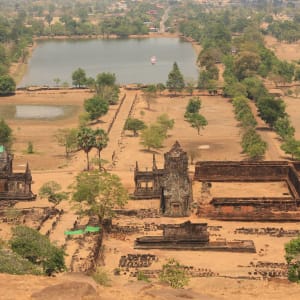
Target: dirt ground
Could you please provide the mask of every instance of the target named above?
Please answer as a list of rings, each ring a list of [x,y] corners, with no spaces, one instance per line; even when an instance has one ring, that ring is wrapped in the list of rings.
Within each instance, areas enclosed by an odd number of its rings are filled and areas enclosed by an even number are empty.
[[[220,276],[209,278],[192,278],[186,293],[197,293],[175,298],[174,291],[168,290],[155,283],[141,287],[139,283],[135,283],[136,279],[126,276],[113,276],[112,271],[117,268],[120,256],[132,253],[145,253],[145,251],[133,249],[134,240],[139,234],[129,235],[124,241],[109,236],[105,240],[105,268],[111,273],[113,288],[96,287],[105,300],[118,296],[118,299],[177,299],[185,298],[200,299],[298,299],[300,287],[286,282],[273,282],[236,279],[253,271],[253,267],[249,266],[250,262],[266,261],[277,262],[284,262],[284,245],[290,238],[235,234],[234,230],[239,227],[272,227],[290,229],[298,229],[298,224],[290,223],[286,224],[258,223],[219,222],[191,217],[194,222],[205,221],[210,225],[222,226],[221,230],[211,235],[212,240],[222,237],[229,240],[238,239],[253,239],[258,253],[253,254],[177,251],[166,251],[158,250],[148,251],[159,257],[159,262],[152,268],[159,268],[169,258],[174,257],[184,264],[211,270]],[[125,102],[111,131],[109,146],[103,150],[102,157],[108,161],[106,168],[119,175],[129,192],[133,192],[133,169],[137,160],[141,169],[151,168],[153,152],[147,152],[140,143],[138,137],[133,137],[131,133],[121,131],[136,94],[138,98],[131,116],[143,119],[147,124],[154,121],[161,113],[166,113],[175,120],[175,125],[164,144],[163,148],[155,151],[158,166],[163,168],[163,153],[169,150],[173,143],[178,140],[186,151],[197,151],[197,160],[240,160],[245,158],[241,153],[239,129],[233,115],[232,106],[228,100],[218,96],[201,96],[202,104],[201,111],[208,120],[208,126],[198,134],[196,130],[190,127],[184,120],[183,114],[190,96],[180,96],[171,98],[165,95],[158,97],[149,110],[139,91],[126,91],[122,88],[121,97],[126,93]],[[65,160],[63,147],[58,145],[53,137],[57,129],[76,127],[78,123],[78,117],[82,111],[83,101],[91,95],[87,92],[75,90],[68,92],[19,92],[14,96],[1,99],[0,110],[8,105],[29,104],[58,105],[72,105],[77,107],[72,115],[56,120],[19,120],[11,116],[5,120],[13,129],[15,140],[13,148],[15,156],[14,167],[19,170],[24,170],[26,162],[29,162],[34,180],[33,190],[36,194],[42,184],[50,180],[58,181],[66,189],[74,180],[75,175],[85,168],[85,155],[80,152],[75,153],[70,160]],[[60,275],[55,278],[37,278],[33,276],[15,277],[2,274],[6,286],[0,285],[0,289],[3,293],[0,299],[30,299],[30,294],[47,286],[62,282],[71,275]],[[273,184],[249,187],[247,190],[237,184],[233,186],[213,186],[216,194],[234,194],[242,189],[244,193],[253,193],[257,190],[260,196],[275,195],[287,192],[283,183]],[[60,205],[66,213],[51,238],[60,244],[64,242],[63,230],[70,229],[76,217],[67,202]],[[169,218],[141,219],[123,217],[114,221],[121,224],[166,223],[183,222],[185,218],[175,219]],[[159,201],[129,201],[127,208],[159,208]],[[113,105],[109,112],[95,127],[107,128],[118,107]],[[47,201],[39,198],[33,202],[19,202],[16,207],[49,206]],[[5,239],[9,238],[9,225],[1,224],[0,236]],[[26,154],[28,141],[33,142],[35,154]],[[66,250],[70,257],[75,250],[72,245]],[[112,165],[112,154],[115,150],[116,158]],[[294,123],[299,133],[300,123]],[[194,194],[200,189],[195,184]],[[298,109],[296,105],[292,108],[296,114]],[[162,234],[156,231],[147,234]],[[191,173],[194,166],[190,165]],[[71,261],[67,256],[67,262]],[[95,156],[94,151],[91,156]]]
[[[265,39],[266,46],[275,52],[276,56],[280,59],[290,61],[296,61],[300,59],[300,54],[299,49],[300,51],[300,42],[290,43],[284,42],[280,42],[275,38],[271,36],[266,36]]]

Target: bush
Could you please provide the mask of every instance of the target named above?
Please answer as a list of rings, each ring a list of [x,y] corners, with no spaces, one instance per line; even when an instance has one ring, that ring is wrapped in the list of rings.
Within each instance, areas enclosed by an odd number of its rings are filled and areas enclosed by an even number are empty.
[[[5,273],[19,275],[29,274],[38,275],[42,274],[42,269],[32,263],[28,260],[23,258],[19,255],[7,249],[0,249],[0,273]]]
[[[47,275],[50,275],[55,272],[59,272],[65,270],[64,254],[64,250],[52,244],[47,237],[41,234],[36,230],[23,226],[18,226],[13,229],[13,235],[10,241],[10,243],[12,250],[23,258],[31,262],[32,264],[40,266]]]
[[[33,154],[34,153],[33,144],[31,141],[29,141],[27,147],[27,151],[26,149],[27,154]]]
[[[12,77],[8,75],[2,75],[4,76],[0,76],[0,96],[4,96],[13,94],[14,92],[15,94],[16,84]]]
[[[147,275],[146,276],[144,272],[139,270],[137,274],[137,280],[139,281],[150,282],[149,277]]]
[[[288,266],[288,279],[293,282],[300,282],[300,262],[299,258],[300,252],[300,237],[293,239],[288,243],[285,245],[285,249],[286,253],[285,258],[287,262]]]
[[[171,287],[176,288],[181,288],[187,285],[189,280],[184,270],[184,266],[179,264],[179,262],[174,259],[169,259],[167,263],[163,265],[161,273],[159,274],[159,278],[161,282],[163,282],[168,283]]]
[[[92,278],[99,284],[103,286],[110,286],[111,280],[109,276],[107,271],[102,268],[98,267],[94,273],[92,273]]]

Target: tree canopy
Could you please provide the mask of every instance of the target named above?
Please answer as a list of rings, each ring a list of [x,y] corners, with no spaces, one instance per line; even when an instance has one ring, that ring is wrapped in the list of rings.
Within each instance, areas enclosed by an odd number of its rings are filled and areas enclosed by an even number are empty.
[[[184,79],[176,62],[174,62],[173,67],[169,74],[168,75],[168,79],[166,85],[167,88],[172,92],[179,92],[183,90],[185,86],[185,84]]]
[[[205,125],[206,127],[208,123],[206,119],[203,115],[196,113],[190,113],[192,114],[188,114],[188,116],[186,118],[187,122],[189,122],[191,126],[197,130],[198,135],[200,135],[200,130],[205,128]]]
[[[124,130],[129,130],[133,132],[133,136],[137,136],[138,135],[138,131],[145,129],[146,127],[145,123],[141,120],[134,118],[128,118],[126,121],[124,126]]]
[[[94,130],[95,139],[95,143],[94,148],[96,148],[98,153],[98,165],[100,171],[101,169],[101,156],[100,158],[101,152],[102,150],[107,147],[109,139],[108,136],[107,132],[100,128],[98,128]]]
[[[72,81],[75,86],[80,88],[86,84],[86,75],[85,71],[81,68],[77,68],[72,74]]]
[[[65,266],[64,257],[65,254],[63,249],[56,246],[52,244],[47,237],[41,234],[36,230],[28,227],[22,226],[18,226],[12,229],[13,234],[10,243],[11,247],[13,251],[29,261],[34,264],[41,266],[43,270],[46,274],[50,275],[55,272],[60,272],[65,270]]]
[[[286,253],[285,258],[287,262],[288,266],[288,279],[293,282],[300,282],[300,237],[293,239],[285,245],[285,251]]]
[[[152,148],[156,149],[161,148],[164,140],[165,140],[166,134],[164,130],[160,125],[156,124],[150,124],[148,127],[141,131],[141,135],[140,136],[141,142],[139,142],[149,150]]]
[[[51,202],[55,204],[55,205],[59,204],[62,200],[66,200],[68,197],[67,193],[61,191],[61,185],[55,181],[49,181],[45,183],[44,183],[39,190],[39,196],[42,198],[47,198],[49,202]]]
[[[84,102],[84,107],[87,113],[89,114],[90,120],[96,120],[107,113],[109,108],[109,105],[107,101],[101,97],[97,95],[94,96],[94,97],[87,99]]]
[[[92,171],[88,172],[82,172],[76,177],[76,181],[73,186],[73,196],[72,198],[79,214],[90,216],[96,216],[98,219],[99,225],[103,224],[104,219],[111,219],[114,215],[114,209],[122,207],[125,205],[128,199],[128,194],[126,190],[123,186],[120,179],[117,175],[106,172]]]
[[[11,76],[7,75],[2,75],[4,76],[0,76],[0,96],[4,96],[13,94],[14,93],[16,88],[16,84],[14,80]]]
[[[9,149],[10,149],[12,142],[13,137],[12,136],[12,130],[4,120],[5,119],[0,119],[0,145],[2,145]]]
[[[93,130],[93,129],[86,127],[80,127],[77,134],[77,143],[78,147],[86,153],[87,165],[86,169],[89,170],[90,166],[89,161],[89,153],[94,146],[95,146],[96,140],[95,134]]]
[[[65,154],[66,158],[68,158],[71,152],[76,150],[77,148],[77,138],[76,140],[77,134],[77,129],[75,128],[59,128],[54,136],[59,145],[64,147],[65,149]]]

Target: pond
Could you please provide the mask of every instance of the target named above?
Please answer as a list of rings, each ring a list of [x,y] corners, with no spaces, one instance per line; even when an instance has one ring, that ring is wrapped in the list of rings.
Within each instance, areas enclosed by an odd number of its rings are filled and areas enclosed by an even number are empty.
[[[105,72],[116,73],[117,82],[121,84],[140,83],[166,83],[174,62],[177,62],[181,72],[185,78],[197,80],[198,74],[196,63],[196,54],[191,44],[178,38],[146,38],[142,39],[102,39],[80,40],[57,40],[39,41],[36,49],[35,49],[29,62],[27,72],[18,86],[22,87],[30,85],[44,85],[55,86],[54,79],[58,78],[62,84],[64,82],[72,83],[71,76],[73,71],[80,67],[85,70],[88,77],[95,77],[98,73]]]
[[[59,106],[53,105],[33,105],[29,104],[27,105],[6,105],[1,107],[0,116],[1,117],[16,119],[28,119],[47,120],[51,120],[64,118],[69,116],[73,114],[78,108],[77,106],[69,105],[63,105]]]

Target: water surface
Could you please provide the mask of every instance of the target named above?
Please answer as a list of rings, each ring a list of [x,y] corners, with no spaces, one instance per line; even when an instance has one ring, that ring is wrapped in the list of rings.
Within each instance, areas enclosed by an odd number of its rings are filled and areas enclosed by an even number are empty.
[[[176,62],[185,78],[192,78],[196,81],[198,74],[196,64],[196,54],[191,44],[178,38],[145,38],[146,39],[80,40],[61,40],[39,41],[37,47],[34,51],[29,63],[27,72],[18,87],[33,85],[55,85],[54,79],[59,78],[61,83],[66,81],[71,84],[71,76],[73,71],[80,67],[86,71],[87,76],[95,77],[98,73],[105,72],[115,73],[119,84],[139,83],[166,83],[174,62]],[[151,64],[151,57],[156,56],[156,64]]]

